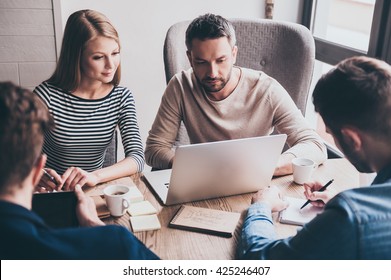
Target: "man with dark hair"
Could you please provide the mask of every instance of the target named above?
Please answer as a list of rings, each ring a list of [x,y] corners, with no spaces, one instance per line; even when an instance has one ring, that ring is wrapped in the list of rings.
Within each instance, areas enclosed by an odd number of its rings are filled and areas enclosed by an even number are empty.
[[[292,173],[291,160],[295,157],[305,157],[310,158],[318,164],[322,163],[326,158],[326,149],[320,137],[311,129],[287,92],[277,81],[262,72],[235,66],[238,49],[236,45],[235,31],[231,23],[220,16],[207,14],[197,18],[191,22],[186,32],[187,55],[192,68],[177,74],[171,79],[163,96],[159,110],[148,136],[145,152],[147,163],[153,167],[161,169],[172,168],[175,151],[172,149],[182,120],[186,127],[191,143],[200,143],[268,135],[275,129],[280,133],[288,134],[287,141],[290,148],[281,155],[274,174],[281,175]]]
[[[260,259],[391,259],[391,145],[390,141],[391,129],[391,66],[381,60],[365,57],[354,57],[343,61],[319,80],[314,90],[313,99],[316,111],[320,113],[325,122],[328,132],[332,134],[338,147],[342,150],[351,163],[361,172],[379,172],[371,186],[341,192],[326,204],[323,213],[307,224],[295,236],[285,239],[276,239],[271,213],[283,210],[287,205],[276,188],[270,188],[253,196],[253,203],[250,207],[243,226],[241,253],[243,258]],[[310,184],[312,195],[305,195],[314,202],[322,197],[318,191],[321,186],[315,183]]]
[[[39,98],[29,91],[7,82],[0,82],[0,216],[0,259],[157,259],[156,255],[149,250],[129,232],[125,228],[118,226],[106,226],[98,217],[93,200],[84,194],[80,185],[76,185],[75,191],[77,198],[77,217],[82,228],[52,229],[45,224],[41,218],[31,211],[34,186],[39,182],[46,159],[45,155],[41,154],[44,138],[44,133],[54,125],[48,110]]]

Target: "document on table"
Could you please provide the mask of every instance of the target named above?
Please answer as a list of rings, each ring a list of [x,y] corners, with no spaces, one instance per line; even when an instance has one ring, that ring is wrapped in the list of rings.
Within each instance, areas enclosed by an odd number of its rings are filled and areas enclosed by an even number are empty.
[[[289,203],[288,208],[280,212],[279,220],[281,224],[282,223],[302,226],[310,221],[323,211],[323,208],[316,207],[309,204],[301,210],[300,208],[307,200],[305,199],[289,197],[285,197]]]
[[[196,231],[204,233],[213,234],[224,237],[232,237],[236,228],[238,222],[240,218],[240,213],[231,212],[225,211],[206,208],[196,207],[188,205],[182,205],[181,207],[169,223],[169,227],[193,231]]]

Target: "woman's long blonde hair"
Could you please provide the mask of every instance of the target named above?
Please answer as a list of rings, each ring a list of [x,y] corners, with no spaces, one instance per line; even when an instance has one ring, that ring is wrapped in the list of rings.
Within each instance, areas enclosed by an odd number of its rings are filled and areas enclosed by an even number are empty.
[[[79,10],[81,11],[74,12],[68,19],[65,27],[61,50],[60,56],[55,70],[52,76],[47,81],[65,90],[72,91],[76,90],[80,83],[81,79],[81,69],[80,64],[83,51],[88,41],[98,36],[101,36],[113,39],[120,45],[118,33],[107,17],[97,11],[89,10]],[[119,65],[111,83],[112,85],[119,85],[121,74],[121,66]]]

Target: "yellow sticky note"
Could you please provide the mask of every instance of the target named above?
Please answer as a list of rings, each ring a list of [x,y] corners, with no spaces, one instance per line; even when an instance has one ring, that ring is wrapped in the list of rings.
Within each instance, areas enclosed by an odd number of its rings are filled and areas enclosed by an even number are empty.
[[[150,230],[156,230],[161,228],[161,225],[158,218],[156,214],[152,214],[154,215],[150,215],[140,216],[130,217],[130,221],[132,226],[133,232],[147,231]]]
[[[142,202],[131,203],[130,206],[127,211],[132,216],[148,215],[152,214],[156,214],[157,212],[156,208],[148,201],[140,201]]]
[[[130,187],[129,193],[130,197],[130,203],[143,201],[144,199],[142,194],[137,187]]]

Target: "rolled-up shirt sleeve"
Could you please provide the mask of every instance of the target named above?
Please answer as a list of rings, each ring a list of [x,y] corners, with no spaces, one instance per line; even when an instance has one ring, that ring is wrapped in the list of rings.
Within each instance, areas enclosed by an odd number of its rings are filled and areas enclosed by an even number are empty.
[[[240,249],[239,256],[246,258],[251,258],[251,254],[255,252],[259,253],[265,245],[272,241],[276,239],[276,234],[271,213],[270,207],[262,203],[257,202],[251,205],[248,210],[247,215],[243,224],[242,233],[242,241],[239,251]]]

